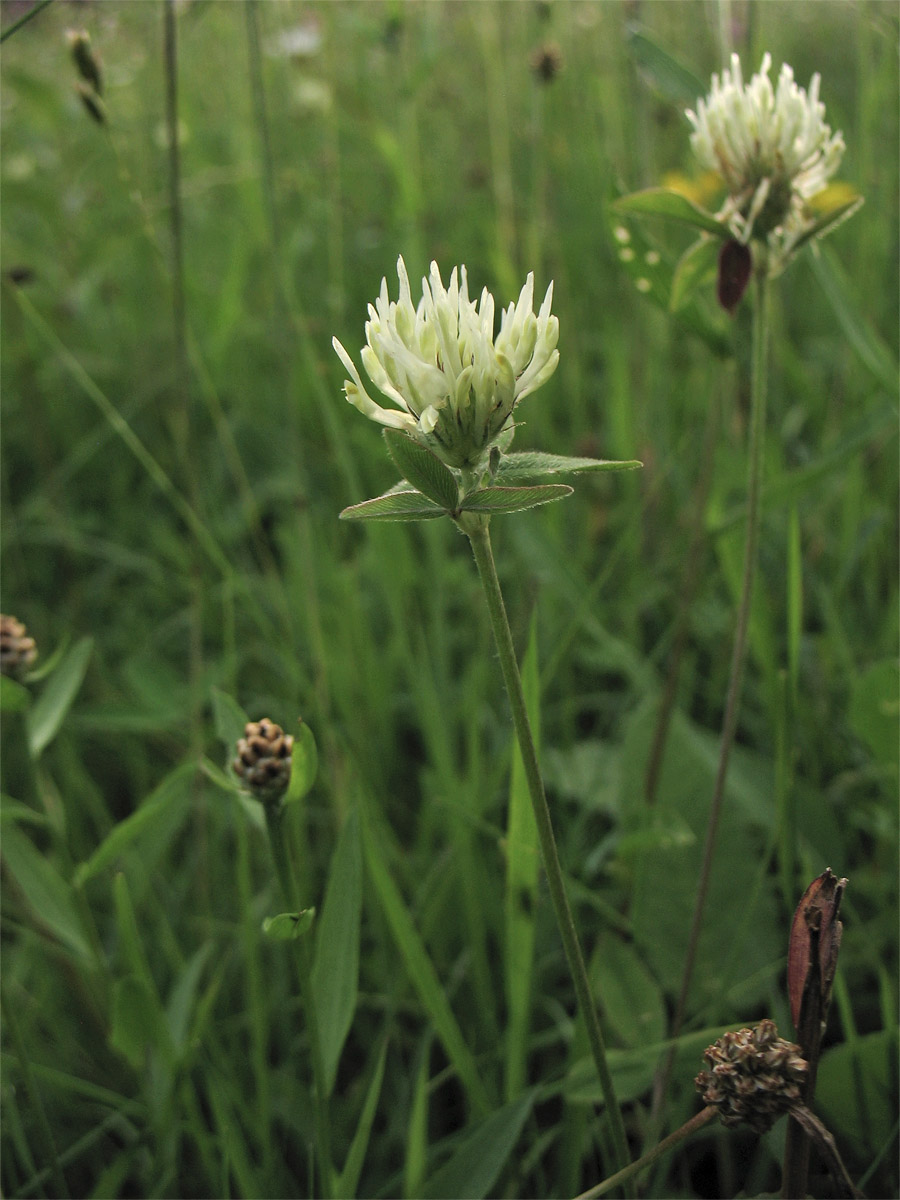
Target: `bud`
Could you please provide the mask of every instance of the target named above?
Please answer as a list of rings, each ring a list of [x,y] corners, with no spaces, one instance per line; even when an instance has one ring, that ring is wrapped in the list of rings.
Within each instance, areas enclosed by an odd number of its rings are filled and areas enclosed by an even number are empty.
[[[281,727],[267,718],[257,722],[251,722],[246,725],[243,736],[237,743],[237,755],[232,764],[233,769],[253,796],[264,803],[272,803],[280,800],[290,783],[293,737],[284,733]]]
[[[800,1104],[809,1066],[797,1046],[777,1036],[777,1028],[772,1020],[764,1020],[754,1027],[726,1033],[703,1052],[709,1069],[701,1071],[695,1079],[695,1085],[705,1103],[717,1107],[722,1124],[729,1127],[744,1122],[760,1133],[767,1132],[781,1115]]]
[[[102,95],[103,89],[101,71],[99,61],[92,47],[89,34],[85,31],[69,30],[66,35],[70,51],[79,74],[97,96]]]
[[[20,680],[27,672],[38,655],[34,639],[27,635],[26,627],[14,617],[0,614],[0,674]]]

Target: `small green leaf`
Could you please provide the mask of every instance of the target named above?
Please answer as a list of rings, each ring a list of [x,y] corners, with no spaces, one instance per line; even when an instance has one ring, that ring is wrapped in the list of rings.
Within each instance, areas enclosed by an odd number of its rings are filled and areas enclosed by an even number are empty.
[[[392,459],[403,476],[419,491],[446,510],[455,511],[459,503],[459,485],[453,473],[430,449],[401,431],[387,428],[382,432]]]
[[[727,239],[733,236],[727,225],[697,205],[680,192],[663,188],[651,188],[621,197],[611,204],[615,211],[629,215],[657,217],[682,223],[712,234],[720,239]]]
[[[372,1127],[376,1116],[381,1089],[384,1077],[388,1044],[386,1039],[382,1044],[360,1117],[342,1170],[337,1183],[336,1195],[351,1197],[355,1196],[365,1159]]]
[[[20,683],[8,676],[2,675],[0,679],[0,712],[4,713],[23,712],[29,708],[31,701],[31,695],[27,688]]]
[[[36,758],[57,733],[80,687],[87,669],[93,643],[92,637],[82,637],[70,650],[58,667],[48,679],[40,696],[31,709],[29,715],[29,742],[32,755]]]
[[[495,1111],[464,1140],[451,1159],[426,1182],[424,1193],[426,1198],[463,1197],[480,1200],[488,1195],[516,1144],[532,1108],[538,1090],[532,1089],[513,1102]]]
[[[295,734],[293,743],[290,782],[283,803],[287,804],[301,800],[310,790],[315,780],[318,766],[318,754],[315,738],[309,726],[300,719],[298,732]]]
[[[392,491],[383,495],[346,508],[339,514],[341,520],[404,521],[416,521],[436,518],[445,515],[445,510],[420,492],[411,489],[407,491]]]
[[[134,973],[116,980],[113,989],[112,1019],[109,1040],[112,1047],[136,1070],[144,1066],[147,1052],[157,1046],[162,1038],[161,1017],[158,1000],[150,991],[142,978]]]
[[[273,941],[286,941],[298,939],[311,928],[315,917],[316,909],[312,907],[295,913],[287,912],[265,919],[262,924],[262,932]]]
[[[684,306],[699,287],[716,279],[720,246],[717,240],[704,234],[685,251],[675,266],[669,303],[670,311],[676,312]]]
[[[329,1094],[334,1085],[340,1054],[352,1022],[357,999],[362,898],[362,857],[358,812],[354,808],[344,824],[331,863],[322,914],[317,935],[312,976],[327,1089]]]
[[[190,786],[196,771],[196,764],[190,761],[180,765],[163,781],[135,812],[115,826],[90,857],[77,868],[73,882],[78,887],[97,874],[133,845],[141,835],[152,833],[161,822],[165,822],[173,805],[183,804],[182,816],[186,817],[189,811]]]
[[[550,484],[527,487],[489,487],[475,490],[468,495],[461,507],[462,511],[496,514],[512,513],[557,500],[572,494],[574,489],[564,484]]]
[[[211,697],[215,729],[216,734],[225,746],[227,756],[230,761],[237,743],[243,736],[248,717],[234,698],[214,686],[211,690]]]
[[[557,455],[535,451],[523,451],[504,455],[500,461],[496,476],[498,483],[505,484],[511,481],[560,474],[575,474],[637,469],[643,465],[637,460],[619,461]]]
[[[13,880],[32,912],[38,925],[77,955],[86,958],[91,956],[90,944],[81,920],[71,886],[58,872],[49,859],[39,853],[30,839],[15,826],[5,824],[2,841],[2,857],[7,880]]]

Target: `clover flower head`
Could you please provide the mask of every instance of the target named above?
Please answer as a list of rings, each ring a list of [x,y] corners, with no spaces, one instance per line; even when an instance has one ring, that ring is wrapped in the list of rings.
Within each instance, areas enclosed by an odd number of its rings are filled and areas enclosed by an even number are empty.
[[[422,299],[414,306],[403,257],[398,258],[399,298],[392,302],[384,278],[375,305],[369,305],[369,318],[365,326],[367,344],[361,351],[362,363],[373,385],[396,406],[386,409],[371,398],[353,361],[337,337],[332,344],[350,376],[343,386],[347,399],[365,415],[387,427],[404,430],[428,446],[453,468],[470,468],[479,463],[502,431],[511,428],[512,412],[520,400],[543,384],[555,371],[558,361],[558,319],[550,314],[553,286],[551,282],[538,313],[533,312],[534,277],[530,272],[517,300],[502,311],[496,337],[494,297],[484,288],[477,303],[469,300],[466,267],[454,268],[446,289],[436,263],[431,263],[430,276],[422,281]]]
[[[701,165],[720,173],[730,194],[724,212],[737,239],[746,244],[751,238],[765,239],[783,260],[811,223],[807,202],[823,190],[840,163],[845,147],[841,132],[833,133],[824,119],[826,106],[819,100],[820,75],[814,73],[808,92],[796,84],[791,66],[783,64],[775,90],[770,80],[771,56],[765,53],[759,72],[745,85],[738,56],[731,56],[731,68],[713,76],[711,93],[685,114],[692,125],[691,145]]]
[[[809,1066],[798,1046],[779,1037],[774,1022],[765,1019],[753,1027],[726,1033],[703,1052],[709,1070],[701,1071],[694,1081],[706,1104],[715,1106],[723,1124],[730,1127],[745,1122],[758,1132],[766,1132],[784,1112],[801,1103]]]

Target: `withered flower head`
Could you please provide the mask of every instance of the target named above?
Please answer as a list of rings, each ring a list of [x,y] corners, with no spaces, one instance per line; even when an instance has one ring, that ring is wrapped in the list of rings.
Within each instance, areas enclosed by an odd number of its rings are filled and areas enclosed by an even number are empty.
[[[0,674],[19,679],[27,673],[37,655],[35,640],[28,635],[25,625],[12,615],[0,615]]]
[[[290,781],[293,737],[285,734],[281,727],[267,718],[257,722],[251,722],[246,725],[244,735],[237,743],[237,755],[232,764],[233,769],[254,797],[266,803],[277,801],[286,790]]]
[[[802,1101],[802,1091],[808,1068],[798,1046],[779,1037],[773,1020],[763,1020],[754,1027],[726,1033],[703,1052],[709,1069],[700,1072],[694,1082],[705,1103],[717,1107],[722,1124],[730,1127],[745,1122],[760,1134],[768,1131],[780,1116]]]

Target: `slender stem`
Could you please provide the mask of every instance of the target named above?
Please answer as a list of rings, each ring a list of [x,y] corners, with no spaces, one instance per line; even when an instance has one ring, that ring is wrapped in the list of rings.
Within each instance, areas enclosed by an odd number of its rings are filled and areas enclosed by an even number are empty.
[[[35,4],[20,17],[0,33],[0,43],[4,42],[7,38],[11,36],[52,2],[52,0],[38,0]]]
[[[754,274],[754,303],[752,333],[751,379],[751,397],[746,532],[742,583],[720,744],[717,770],[680,990],[670,1036],[676,1040],[682,1026],[695,963],[711,874],[725,790],[729,760],[738,720],[757,555],[760,518],[760,497],[766,401],[769,286],[764,266]],[[674,1057],[674,1042],[657,1082],[653,1111],[660,1112]]]
[[[584,959],[566,892],[551,820],[527,712],[522,684],[508,620],[492,553],[487,520],[470,516],[464,527],[471,544],[484,591],[534,812],[548,886],[580,1008],[586,1025],[591,1049],[611,1126],[618,1166],[623,1167],[628,1164],[629,1155],[624,1126],[607,1060],[603,1037],[592,996]]]
[[[334,1182],[330,1146],[330,1121],[328,1095],[316,1005],[312,985],[312,958],[309,938],[302,936],[296,941],[298,973],[313,1067],[316,1137],[322,1195],[327,1199],[334,1195]],[[284,809],[278,804],[266,804],[264,808],[271,852],[284,899],[291,911],[297,911],[299,904],[297,888],[287,849],[282,822]]]
[[[716,1114],[716,1106],[708,1105],[678,1129],[657,1144],[653,1149],[618,1172],[577,1197],[576,1200],[590,1200],[605,1195],[614,1188],[636,1175],[645,1168],[649,1166],[669,1150],[710,1122]]]

